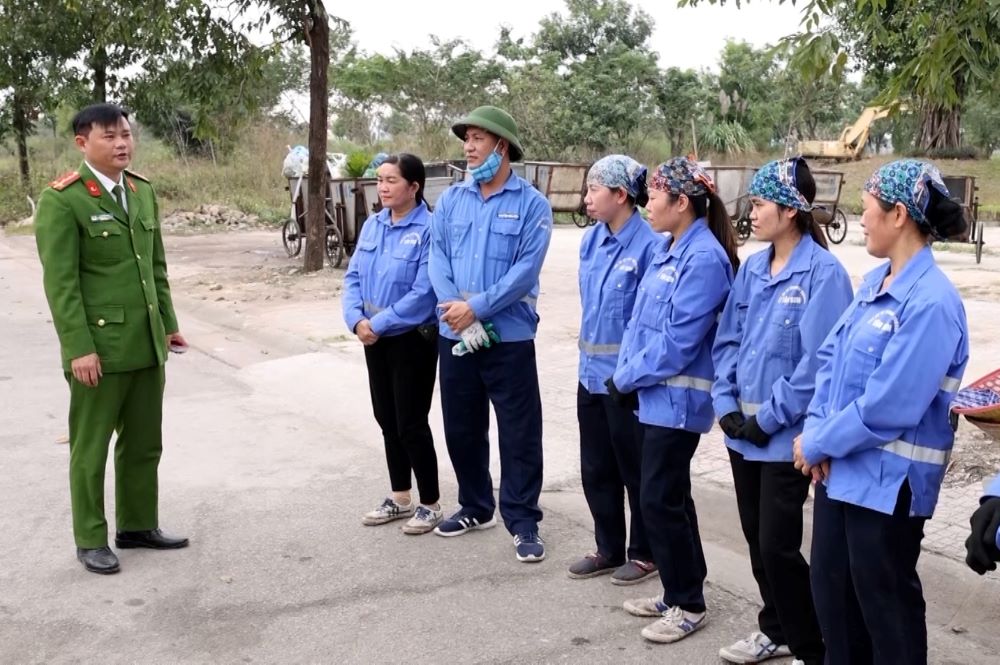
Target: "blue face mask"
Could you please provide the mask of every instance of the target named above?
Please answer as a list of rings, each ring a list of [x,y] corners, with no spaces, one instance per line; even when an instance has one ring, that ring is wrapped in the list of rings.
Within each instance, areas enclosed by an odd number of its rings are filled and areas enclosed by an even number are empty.
[[[470,169],[470,173],[473,179],[479,183],[486,183],[491,181],[496,175],[500,168],[502,160],[501,154],[497,151],[498,143],[494,149],[481,165]]]

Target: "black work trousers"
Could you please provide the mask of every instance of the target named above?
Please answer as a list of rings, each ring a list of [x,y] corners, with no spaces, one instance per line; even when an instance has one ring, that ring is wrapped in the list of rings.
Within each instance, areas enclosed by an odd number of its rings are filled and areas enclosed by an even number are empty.
[[[803,508],[811,481],[789,462],[748,461],[740,453],[730,449],[729,453],[741,526],[749,548],[752,572],[757,583],[763,603],[758,619],[760,631],[776,643],[788,645],[794,655],[808,665],[822,665],[825,651],[812,599],[808,564],[801,552],[803,529]]]
[[[428,417],[433,395],[438,352],[436,339],[427,340],[416,329],[399,335],[380,338],[375,344],[365,347],[371,397],[375,417],[382,431],[392,491],[407,491],[411,489],[412,477],[416,478],[420,502],[427,505],[436,504],[440,498],[437,459]]]

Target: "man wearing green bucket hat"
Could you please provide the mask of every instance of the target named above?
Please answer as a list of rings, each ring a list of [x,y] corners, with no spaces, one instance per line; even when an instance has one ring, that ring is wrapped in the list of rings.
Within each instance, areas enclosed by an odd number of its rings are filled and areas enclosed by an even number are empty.
[[[494,106],[480,106],[452,126],[454,134],[463,140],[470,178],[449,188],[439,199],[432,219],[429,273],[440,305],[440,382],[446,442],[459,486],[459,511],[436,527],[437,535],[454,536],[495,526],[495,507],[489,465],[489,404],[493,405],[498,424],[501,473],[499,504],[501,515],[514,540],[518,561],[537,562],[545,557],[544,544],[537,532],[542,513],[537,504],[542,484],[542,419],[534,343],[538,320],[536,305],[539,289],[538,278],[550,241],[553,214],[547,200],[530,183],[513,173],[509,163],[522,159],[523,150],[515,121],[508,113]]]

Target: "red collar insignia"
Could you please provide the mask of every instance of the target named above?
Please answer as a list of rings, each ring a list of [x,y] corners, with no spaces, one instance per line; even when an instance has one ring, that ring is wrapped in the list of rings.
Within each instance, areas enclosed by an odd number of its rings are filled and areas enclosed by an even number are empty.
[[[92,197],[101,197],[101,191],[96,181],[92,180],[88,180],[84,183],[87,188],[89,193]]]
[[[134,183],[131,178],[127,178],[126,181],[129,187],[133,193],[137,193],[137,189]]]

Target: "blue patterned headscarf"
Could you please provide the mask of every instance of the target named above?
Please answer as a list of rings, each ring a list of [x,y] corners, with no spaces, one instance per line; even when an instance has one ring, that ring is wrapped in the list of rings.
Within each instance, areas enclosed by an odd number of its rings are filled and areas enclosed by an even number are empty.
[[[882,166],[865,182],[864,191],[889,204],[902,203],[906,208],[911,218],[924,228],[934,233],[926,217],[926,210],[930,200],[930,192],[929,187],[933,187],[946,198],[950,198],[950,194],[937,167],[930,163],[912,159],[905,159],[891,162]]]
[[[814,207],[797,188],[796,172],[799,164],[804,162],[800,156],[789,159],[771,161],[758,169],[753,178],[748,191],[750,196],[773,202],[785,207],[805,211],[811,211]]]
[[[652,177],[650,188],[674,194],[684,194],[688,196],[697,196],[716,191],[716,185],[705,169],[692,160],[685,157],[676,157],[658,166]]]
[[[604,157],[595,162],[590,168],[587,178],[587,184],[597,184],[613,189],[622,188],[635,200],[646,188],[646,182],[647,168],[626,155],[618,154],[612,154]]]

